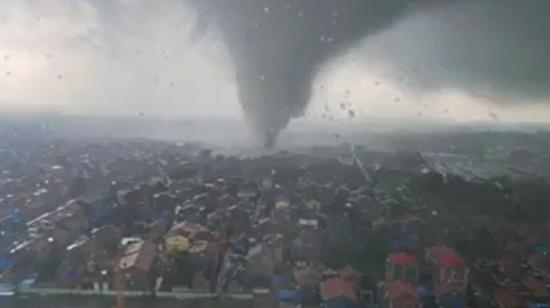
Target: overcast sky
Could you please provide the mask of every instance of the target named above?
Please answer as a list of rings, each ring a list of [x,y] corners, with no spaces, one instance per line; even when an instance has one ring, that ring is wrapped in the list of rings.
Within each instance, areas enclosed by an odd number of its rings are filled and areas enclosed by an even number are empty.
[[[220,40],[214,30],[198,37],[193,34],[194,16],[180,1],[113,0],[109,1],[83,0],[57,0],[43,1],[21,0],[0,0],[0,112],[48,112],[69,114],[134,115],[141,113],[158,116],[205,116],[242,117],[242,111],[237,99],[231,63]],[[306,114],[309,119],[319,119],[326,113],[338,118],[347,116],[347,111],[342,110],[341,103],[348,104],[360,116],[461,121],[479,120],[496,121],[525,121],[550,122],[550,111],[544,98],[513,97],[509,99],[520,103],[502,104],[501,99],[478,91],[475,95],[458,86],[423,87],[424,76],[415,77],[411,71],[421,70],[426,63],[426,57],[437,52],[445,23],[440,24],[428,15],[415,15],[382,32],[370,37],[345,56],[330,63],[316,79],[313,100]],[[417,47],[412,53],[415,57],[405,57],[403,51]],[[436,25],[440,32],[432,31]]]

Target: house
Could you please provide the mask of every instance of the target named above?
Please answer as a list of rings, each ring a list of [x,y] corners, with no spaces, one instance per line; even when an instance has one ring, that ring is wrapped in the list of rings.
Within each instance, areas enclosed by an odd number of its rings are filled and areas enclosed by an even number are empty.
[[[194,291],[207,292],[211,292],[213,284],[212,283],[206,276],[208,276],[208,274],[201,271],[198,271],[193,274],[192,283],[192,288]]]
[[[157,211],[158,213],[165,211],[172,213],[174,211],[177,201],[177,197],[171,193],[167,192],[160,192],[162,193],[155,194],[153,197],[153,205]]]
[[[306,296],[311,296],[315,294],[322,278],[322,272],[323,268],[322,266],[306,265],[307,266],[296,267],[293,272],[293,277],[296,284],[302,293]]]
[[[166,238],[165,242],[165,246],[168,253],[182,253],[188,251],[190,247],[190,243],[188,239],[186,237],[179,235],[174,235]]]
[[[119,271],[123,272],[126,286],[129,289],[147,290],[151,285],[153,273],[153,266],[157,251],[156,245],[150,242],[144,241],[140,241],[127,245],[118,265]]]
[[[274,263],[273,258],[269,250],[264,244],[258,244],[249,250],[247,257],[248,263],[247,273],[248,281],[253,285],[269,285],[271,278],[274,273]]]
[[[262,236],[276,233],[277,230],[277,226],[273,219],[269,217],[265,217],[267,218],[260,219],[256,225],[254,226],[255,234],[262,235]]]
[[[93,251],[92,241],[87,236],[82,236],[81,238],[66,248],[64,259],[58,267],[55,279],[55,286],[63,288],[75,288],[83,285],[85,266],[87,259]]]
[[[418,283],[420,263],[418,259],[414,256],[405,252],[400,252],[389,255],[386,259],[386,263],[385,280],[388,282],[398,280],[411,283],[411,284],[415,285]]]
[[[80,201],[76,200],[72,200],[52,211],[44,214],[37,218],[27,223],[27,227],[31,237],[38,237],[43,236],[49,239],[53,239],[58,245],[63,247],[68,245],[88,228],[89,224],[89,221],[87,217]]]
[[[212,235],[204,226],[186,221],[177,224],[172,227],[170,231],[166,235],[166,237],[177,235],[181,235],[187,238],[191,241],[208,241],[213,239]]]
[[[500,288],[495,292],[494,297],[496,302],[499,308],[522,308],[526,307],[518,298],[513,291],[509,289]]]
[[[273,295],[270,289],[264,288],[254,288],[252,291],[253,299],[255,308],[273,308],[277,306]]]
[[[91,237],[93,240],[96,250],[103,250],[109,253],[115,253],[118,248],[118,244],[121,239],[121,233],[119,229],[111,225],[107,225],[99,228],[93,229],[91,233]]]
[[[351,283],[354,290],[359,291],[362,278],[362,275],[351,267],[352,266],[346,266],[338,270],[338,272],[339,276],[343,278],[345,280]]]
[[[300,230],[298,234],[291,244],[290,250],[293,260],[298,261],[310,261],[314,262],[320,260],[321,254],[321,239],[320,235],[318,231],[311,228],[306,228],[301,230]]]
[[[237,204],[238,200],[232,196],[228,194],[225,194],[218,198],[218,208],[223,209],[228,209],[233,206]]]
[[[419,308],[423,307],[423,303],[421,297],[417,293],[413,286],[409,283],[400,281],[393,281],[391,282],[384,283],[383,290],[383,307],[388,308]]]
[[[467,298],[465,290],[461,285],[453,283],[444,283],[437,286],[435,290],[436,302],[440,308],[464,308],[468,307],[467,302]]]
[[[527,259],[527,264],[532,268],[542,273],[548,278],[550,278],[550,257],[546,251],[535,251],[530,254]]]
[[[221,257],[224,247],[222,242],[208,241],[196,241],[191,244],[188,250],[189,256],[189,260],[195,270],[202,273],[204,278],[208,280],[212,284],[216,281],[216,272],[221,262]]]
[[[249,215],[246,210],[236,205],[233,205],[227,209],[228,217],[226,222],[229,227],[230,235],[237,234],[249,231],[251,227],[250,219]]]
[[[550,292],[546,288],[545,280],[531,275],[522,279],[519,286],[516,289],[516,293],[520,300],[542,302],[550,302]]]
[[[320,290],[321,298],[325,304],[329,307],[351,307],[356,304],[358,300],[357,295],[353,287],[352,283],[347,281],[341,277],[337,276],[333,276],[323,280],[320,284]]]
[[[170,223],[167,219],[162,219],[162,218],[156,220],[149,224],[148,229],[147,240],[152,242],[157,243],[161,240],[163,236],[166,232],[168,228]]]
[[[469,270],[466,266],[463,260],[455,251],[443,246],[437,246],[427,249],[425,258],[427,263],[431,268],[433,277],[434,288],[437,288],[440,284],[450,283],[458,285],[465,289],[466,289],[468,282]]]

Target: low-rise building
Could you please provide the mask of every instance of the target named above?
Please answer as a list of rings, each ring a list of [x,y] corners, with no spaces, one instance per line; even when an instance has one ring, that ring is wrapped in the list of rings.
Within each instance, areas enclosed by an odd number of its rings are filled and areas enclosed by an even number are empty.
[[[408,282],[414,285],[418,284],[420,264],[419,259],[414,256],[408,253],[404,252],[399,252],[389,255],[386,259],[386,264],[385,279],[387,282],[397,280]]]
[[[134,289],[145,290],[151,287],[153,276],[153,266],[157,251],[156,245],[150,242],[144,241],[140,241],[128,245],[125,249],[123,255],[120,259],[118,269],[122,273],[125,280],[126,287],[129,289]]]
[[[433,286],[436,288],[443,284],[455,284],[459,286],[463,289],[466,289],[468,282],[469,274],[469,270],[466,266],[462,258],[453,250],[443,246],[436,246],[426,250],[426,254],[425,258],[427,263],[431,270],[433,279]]]
[[[409,283],[400,281],[391,281],[393,282],[384,283],[383,290],[383,300],[382,305],[386,308],[419,308],[423,307],[423,303],[421,297],[417,293],[413,286]]]

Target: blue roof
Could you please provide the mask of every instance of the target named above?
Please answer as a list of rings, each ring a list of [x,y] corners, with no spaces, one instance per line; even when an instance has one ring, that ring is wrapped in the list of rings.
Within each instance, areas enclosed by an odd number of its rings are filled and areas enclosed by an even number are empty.
[[[527,304],[529,308],[550,308],[550,303],[529,303]]]
[[[275,288],[282,288],[287,286],[288,284],[288,278],[284,275],[275,275],[272,279],[272,283]]]
[[[0,268],[6,268],[12,266],[14,262],[12,259],[0,259]]]
[[[300,301],[303,299],[303,295],[302,292],[295,290],[281,290],[279,291],[278,292],[278,300],[283,301]]]

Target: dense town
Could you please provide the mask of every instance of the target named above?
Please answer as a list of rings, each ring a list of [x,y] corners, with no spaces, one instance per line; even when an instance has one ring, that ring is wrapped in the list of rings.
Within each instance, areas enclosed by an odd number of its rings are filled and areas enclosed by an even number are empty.
[[[432,164],[418,151],[379,152],[345,144],[295,153],[285,152],[239,157],[219,154],[197,145],[146,140],[79,141],[75,140],[33,140],[28,143],[12,137],[0,145],[0,288],[18,295],[38,290],[81,290],[97,296],[112,291],[121,296],[133,291],[145,294],[179,294],[250,295],[255,307],[541,307],[550,307],[550,249],[544,221],[532,221],[533,210],[523,203],[524,194],[507,181],[465,180],[460,176],[440,172],[442,164]],[[545,203],[548,199],[531,188],[532,204]],[[529,155],[520,150],[509,155]]]

